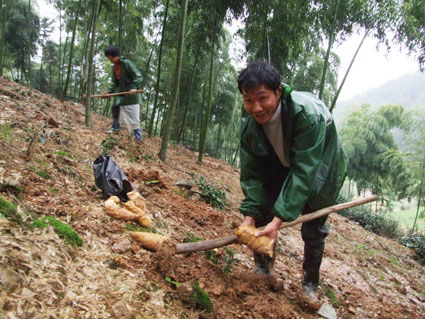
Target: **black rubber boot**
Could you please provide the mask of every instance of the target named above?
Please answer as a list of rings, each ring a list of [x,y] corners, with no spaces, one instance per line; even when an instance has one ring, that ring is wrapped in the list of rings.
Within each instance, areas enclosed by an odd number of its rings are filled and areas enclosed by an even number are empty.
[[[319,273],[324,251],[324,244],[320,243],[315,245],[310,245],[305,243],[304,249],[303,272],[304,274],[303,283],[312,283],[317,287],[319,283],[320,273]]]
[[[315,245],[310,245],[306,244],[304,250],[304,255],[303,270],[304,275],[302,283],[302,289],[305,296],[305,300],[309,307],[316,310],[320,307],[321,303],[319,299],[318,285],[320,278],[320,273],[319,271],[323,255],[324,248],[324,244]]]
[[[270,276],[273,269],[275,258],[276,257],[270,257],[263,254],[259,254],[254,252],[254,263],[255,261],[253,273],[266,276]]]
[[[305,295],[315,301],[319,301],[318,296],[318,285],[314,283],[310,282],[304,282],[303,280],[302,288]]]

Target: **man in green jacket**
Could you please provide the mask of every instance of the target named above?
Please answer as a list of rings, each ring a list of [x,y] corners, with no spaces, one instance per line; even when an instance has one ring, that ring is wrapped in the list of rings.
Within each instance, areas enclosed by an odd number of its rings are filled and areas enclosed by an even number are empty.
[[[140,107],[141,97],[140,93],[137,93],[137,89],[141,89],[142,79],[141,73],[133,62],[123,56],[120,56],[119,48],[113,45],[109,45],[105,50],[105,55],[112,64],[113,62],[113,68],[111,71],[111,85],[107,93],[115,93],[128,91],[131,93],[124,95],[116,96],[113,103],[112,110],[113,123],[112,124],[112,132],[120,129],[120,122],[125,123],[128,128],[133,130],[136,140],[141,142],[142,138],[142,131],[140,125]]]
[[[240,206],[240,212],[245,216],[242,224],[258,227],[265,226],[264,230],[257,232],[256,236],[267,236],[276,243],[279,228],[282,223],[295,220],[300,214],[309,213],[333,204],[346,176],[346,157],[339,140],[334,122],[329,111],[323,102],[310,93],[293,91],[289,86],[282,84],[280,75],[271,65],[264,61],[257,61],[250,64],[238,76],[238,87],[243,97],[244,108],[249,115],[244,123],[241,139],[241,186],[245,197]],[[319,271],[323,255],[325,238],[328,233],[325,217],[302,224],[301,232],[304,243],[303,279],[302,284],[304,294],[318,303],[317,289],[319,281]],[[254,253],[254,272],[269,276],[275,259]]]

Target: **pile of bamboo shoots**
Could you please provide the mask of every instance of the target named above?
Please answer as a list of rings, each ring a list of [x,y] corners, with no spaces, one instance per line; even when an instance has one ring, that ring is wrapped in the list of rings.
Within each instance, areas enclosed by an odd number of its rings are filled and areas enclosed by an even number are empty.
[[[105,209],[108,215],[116,219],[138,222],[142,226],[148,228],[150,227],[152,223],[147,213],[145,201],[143,197],[136,191],[134,191],[127,193],[129,201],[125,202],[121,202],[117,196],[112,196],[107,199],[104,204]],[[141,243],[144,248],[155,251],[158,251],[161,247],[168,239],[167,237],[157,234],[146,232],[138,232],[130,232],[130,234],[137,242]]]

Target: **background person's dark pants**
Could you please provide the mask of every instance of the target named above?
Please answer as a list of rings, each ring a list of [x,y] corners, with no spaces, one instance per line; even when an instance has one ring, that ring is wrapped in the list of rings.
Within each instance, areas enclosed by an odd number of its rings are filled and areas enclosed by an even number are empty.
[[[114,130],[118,130],[120,129],[119,118],[120,110],[120,106],[118,105],[113,105],[111,110],[112,114],[112,129]]]
[[[325,239],[328,234],[328,230],[326,224],[327,216],[325,216],[302,224],[301,231],[302,238],[304,242],[304,258],[303,262],[304,282],[310,282],[316,285],[319,283],[319,272],[324,251]],[[267,225],[272,220],[274,216],[272,212],[273,207],[283,185],[283,181],[276,181],[267,183],[268,187],[267,186],[268,199],[267,206],[264,210],[263,208],[261,217],[256,219],[255,226],[259,227]],[[301,214],[311,213],[313,211],[306,204]],[[254,260],[258,260],[265,257],[255,256],[259,254],[254,253]]]

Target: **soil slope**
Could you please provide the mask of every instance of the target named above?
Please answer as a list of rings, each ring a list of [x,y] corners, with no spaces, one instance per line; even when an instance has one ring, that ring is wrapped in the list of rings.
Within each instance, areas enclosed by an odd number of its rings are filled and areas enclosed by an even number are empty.
[[[0,318],[15,318],[319,318],[317,314],[306,308],[300,297],[301,267],[303,255],[303,247],[298,226],[281,231],[273,278],[263,278],[252,274],[253,265],[252,254],[248,248],[236,244],[208,253],[177,254],[147,251],[131,239],[128,231],[139,226],[134,223],[113,219],[104,211],[102,193],[95,185],[92,162],[101,154],[102,141],[110,141],[102,147],[112,147],[112,155],[132,184],[145,198],[148,211],[156,231],[169,237],[174,244],[195,238],[210,239],[231,235],[242,219],[237,207],[243,197],[239,184],[239,170],[211,157],[205,157],[202,164],[197,164],[197,154],[181,147],[170,146],[165,164],[157,156],[161,143],[160,138],[146,138],[137,145],[126,131],[112,137],[119,143],[115,147],[106,131],[110,125],[110,119],[92,113],[90,129],[85,126],[85,108],[81,105],[60,101],[0,77],[0,174],[1,196],[18,205],[18,212],[24,221],[35,217],[52,216],[70,225],[84,240],[83,246],[74,248],[58,237],[52,228],[32,229],[18,224],[9,218],[0,217]],[[425,318],[425,268],[415,260],[415,253],[392,240],[379,237],[341,216],[334,214],[328,218],[330,229],[322,267],[321,300],[335,309],[338,318]],[[223,211],[204,203],[196,185],[201,175],[209,185],[226,192],[228,203]],[[205,310],[191,297],[195,281],[212,300],[212,311]],[[196,182],[191,192],[177,184],[182,181]]]

